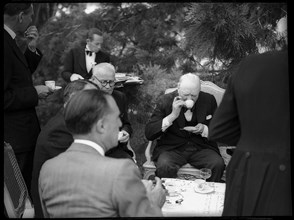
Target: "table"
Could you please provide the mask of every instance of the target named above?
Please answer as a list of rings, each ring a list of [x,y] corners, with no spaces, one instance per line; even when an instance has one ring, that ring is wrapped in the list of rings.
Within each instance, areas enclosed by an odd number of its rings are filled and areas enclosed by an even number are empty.
[[[221,216],[223,210],[225,191],[225,183],[206,183],[213,187],[215,191],[205,194],[195,192],[194,188],[197,184],[197,180],[193,181],[189,180],[178,179],[168,178],[162,178],[165,187],[168,192],[172,192],[179,193],[182,197],[182,202],[178,203],[172,202],[171,204],[169,200],[170,197],[167,197],[167,200],[162,208],[163,215],[167,217],[182,216]],[[199,179],[198,179],[200,181],[204,181]]]

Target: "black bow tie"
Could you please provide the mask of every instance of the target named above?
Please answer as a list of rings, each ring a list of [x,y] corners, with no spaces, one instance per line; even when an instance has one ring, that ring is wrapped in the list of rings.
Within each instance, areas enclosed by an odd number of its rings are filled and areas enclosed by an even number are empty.
[[[93,54],[94,52],[88,50],[84,51],[86,52],[86,55],[88,55],[92,56],[92,52]]]
[[[184,113],[186,113],[187,109],[188,111],[189,109],[185,106],[182,107]],[[195,108],[195,103],[194,105],[190,110],[192,112],[193,112]]]

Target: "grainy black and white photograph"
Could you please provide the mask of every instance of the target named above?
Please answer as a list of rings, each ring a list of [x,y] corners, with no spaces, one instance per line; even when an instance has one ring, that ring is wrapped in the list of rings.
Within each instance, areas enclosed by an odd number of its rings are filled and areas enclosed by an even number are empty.
[[[119,2],[11,2],[3,4],[4,116],[4,216],[8,218],[100,218],[145,217],[163,218],[176,217],[238,217],[271,219],[278,216],[292,216],[290,110],[290,84],[288,66],[288,45],[287,2]]]

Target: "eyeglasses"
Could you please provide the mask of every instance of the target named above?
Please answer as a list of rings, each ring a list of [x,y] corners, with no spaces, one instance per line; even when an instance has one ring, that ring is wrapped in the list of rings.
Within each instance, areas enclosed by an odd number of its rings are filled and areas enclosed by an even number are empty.
[[[110,87],[113,87],[115,85],[115,81],[111,80],[104,80],[100,81],[97,77],[93,76],[103,87],[106,87],[108,83]]]

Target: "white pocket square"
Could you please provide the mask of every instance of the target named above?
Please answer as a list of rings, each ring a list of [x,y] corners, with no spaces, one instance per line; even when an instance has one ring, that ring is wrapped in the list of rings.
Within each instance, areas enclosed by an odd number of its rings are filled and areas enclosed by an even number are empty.
[[[206,120],[208,120],[212,118],[212,115],[208,115],[207,117],[206,115]]]

